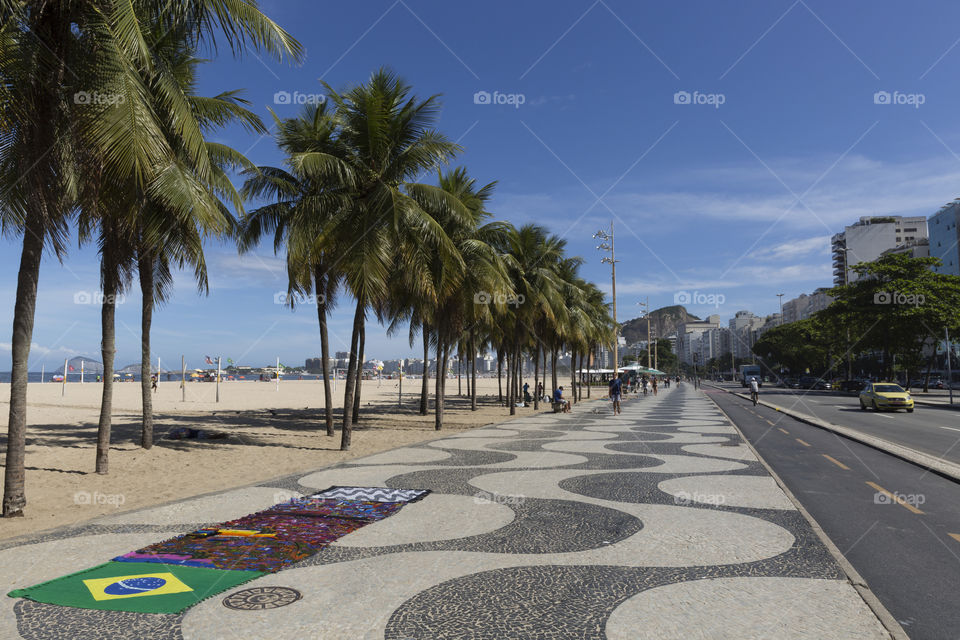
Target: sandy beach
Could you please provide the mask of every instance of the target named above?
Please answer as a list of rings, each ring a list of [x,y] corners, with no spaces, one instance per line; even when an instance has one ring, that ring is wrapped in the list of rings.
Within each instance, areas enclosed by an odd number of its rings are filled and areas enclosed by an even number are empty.
[[[478,380],[479,408],[473,413],[466,396],[457,397],[457,379],[448,380],[444,432],[434,430],[434,417],[418,415],[420,380],[404,380],[402,408],[398,408],[398,381],[364,381],[361,421],[355,428],[351,452],[340,452],[339,414],[337,410],[337,436],[327,437],[322,419],[323,385],[318,381],[282,381],[278,390],[273,383],[248,381],[222,382],[218,404],[214,383],[187,383],[187,401],[182,402],[179,381],[162,381],[154,395],[155,445],[151,450],[140,449],[140,385],[136,382],[115,384],[110,474],[94,474],[95,445],[101,385],[96,383],[69,383],[62,397],[60,383],[30,383],[26,463],[27,506],[24,518],[0,519],[0,538],[22,535],[107,514],[256,482],[291,473],[318,468],[353,458],[509,419],[509,410],[497,402],[497,378]],[[219,440],[169,440],[162,436],[177,426],[226,432],[229,437]],[[0,442],[5,450],[10,384],[0,384]],[[342,403],[343,385],[341,380],[334,395],[334,405]],[[529,415],[532,409],[519,408],[518,415]]]

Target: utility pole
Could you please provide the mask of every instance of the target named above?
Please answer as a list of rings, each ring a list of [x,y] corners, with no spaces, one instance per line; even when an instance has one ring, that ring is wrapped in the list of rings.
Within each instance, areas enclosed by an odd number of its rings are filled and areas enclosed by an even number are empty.
[[[618,373],[619,326],[617,322],[616,281],[614,230],[613,220],[611,220],[609,233],[602,229],[595,233],[593,237],[598,238],[602,240],[601,244],[597,246],[598,250],[609,252],[609,257],[602,258],[601,262],[610,264],[612,272],[612,311],[615,334],[613,344],[613,377],[617,377]]]
[[[952,348],[949,335],[949,328],[945,328],[945,334],[947,354],[947,366],[948,380],[947,382],[949,394],[949,404],[953,405],[952,374],[951,362]]]
[[[647,296],[644,302],[638,302],[637,304],[640,308],[646,320],[647,328],[647,369],[651,369],[651,349],[650,338],[651,336],[649,310],[649,299]]]

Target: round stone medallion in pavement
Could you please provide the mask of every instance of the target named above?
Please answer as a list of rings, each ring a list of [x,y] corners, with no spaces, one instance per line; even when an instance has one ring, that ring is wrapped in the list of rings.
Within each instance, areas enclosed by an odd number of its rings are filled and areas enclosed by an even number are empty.
[[[266,586],[245,589],[232,593],[223,599],[223,605],[228,608],[238,610],[258,611],[268,609],[274,609],[289,605],[301,599],[302,595],[298,590],[287,587]]]

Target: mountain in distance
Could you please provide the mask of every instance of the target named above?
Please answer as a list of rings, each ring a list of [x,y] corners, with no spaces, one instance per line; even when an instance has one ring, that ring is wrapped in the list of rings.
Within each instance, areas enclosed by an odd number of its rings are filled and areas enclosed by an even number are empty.
[[[68,370],[70,374],[80,373],[82,364],[84,373],[90,373],[95,375],[103,373],[103,366],[100,362],[84,356],[78,356],[68,360]],[[53,372],[61,375],[64,373],[62,365]]]
[[[683,305],[673,305],[653,310],[650,314],[650,329],[652,337],[664,338],[676,331],[678,326],[686,322],[701,321],[699,317],[689,314]],[[625,338],[628,345],[641,341],[647,341],[647,318],[634,318],[634,319],[621,323],[621,335]]]

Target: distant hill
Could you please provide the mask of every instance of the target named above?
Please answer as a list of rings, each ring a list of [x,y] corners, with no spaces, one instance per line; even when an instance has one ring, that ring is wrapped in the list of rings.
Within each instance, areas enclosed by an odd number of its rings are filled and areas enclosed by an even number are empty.
[[[98,361],[82,356],[78,356],[68,360],[68,369],[72,367],[69,373],[79,373],[81,370],[82,363],[84,373],[103,374],[103,365]],[[63,366],[59,366],[54,372],[63,375]]]
[[[688,322],[701,320],[699,317],[689,314],[683,305],[673,305],[654,310],[650,314],[650,321],[651,333],[656,337],[663,338],[676,331],[678,325]],[[621,326],[621,335],[625,337],[628,344],[647,340],[647,323],[645,318],[636,318],[625,322]]]

